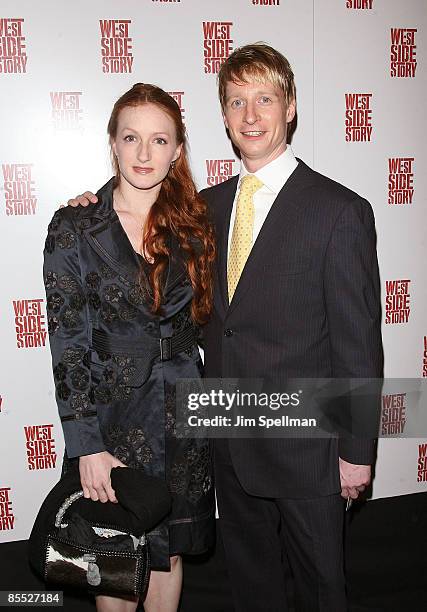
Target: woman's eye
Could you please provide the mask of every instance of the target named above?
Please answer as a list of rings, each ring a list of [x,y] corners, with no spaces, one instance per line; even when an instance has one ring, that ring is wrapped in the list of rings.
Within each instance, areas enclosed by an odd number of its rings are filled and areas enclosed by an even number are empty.
[[[167,144],[166,140],[163,138],[159,137],[157,138],[156,138],[154,142],[158,144]]]
[[[135,136],[131,135],[128,135],[124,137],[124,140],[127,142],[134,142],[135,140]]]

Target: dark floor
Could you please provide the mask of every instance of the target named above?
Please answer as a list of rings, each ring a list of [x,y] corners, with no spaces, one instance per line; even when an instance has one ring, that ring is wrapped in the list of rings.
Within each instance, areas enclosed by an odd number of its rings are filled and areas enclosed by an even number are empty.
[[[418,494],[368,502],[361,507],[355,507],[349,520],[347,543],[347,571],[349,591],[350,612],[427,612],[427,493]],[[184,567],[184,584],[181,612],[233,612],[221,541],[219,537],[215,554],[199,559],[186,559]],[[26,541],[0,545],[0,590],[28,590],[45,588],[31,572],[26,561]],[[63,610],[67,612],[88,612],[94,610],[94,605],[85,598],[65,594]]]

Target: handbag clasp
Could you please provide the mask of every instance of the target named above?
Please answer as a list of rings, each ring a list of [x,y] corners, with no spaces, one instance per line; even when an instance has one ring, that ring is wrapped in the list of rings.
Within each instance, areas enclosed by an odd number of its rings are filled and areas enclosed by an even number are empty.
[[[96,563],[96,555],[92,554],[85,554],[83,557],[83,561],[88,563],[88,566],[86,574],[88,584],[92,586],[99,586],[101,582],[101,578],[99,566]]]

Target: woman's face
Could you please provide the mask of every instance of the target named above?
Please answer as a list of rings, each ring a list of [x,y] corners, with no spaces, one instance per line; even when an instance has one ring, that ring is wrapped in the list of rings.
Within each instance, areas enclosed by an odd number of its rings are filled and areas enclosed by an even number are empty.
[[[122,179],[136,189],[149,191],[159,189],[170,168],[170,164],[178,158],[181,152],[182,146],[177,144],[175,126],[173,121],[167,113],[159,107],[151,103],[147,103],[136,107],[127,107],[120,111],[118,119],[117,133],[112,145],[113,151],[117,157]]]

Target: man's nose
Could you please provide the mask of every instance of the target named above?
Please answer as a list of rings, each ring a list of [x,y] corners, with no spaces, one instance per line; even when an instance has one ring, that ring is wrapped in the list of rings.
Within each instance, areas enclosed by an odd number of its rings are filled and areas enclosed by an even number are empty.
[[[245,108],[244,117],[244,121],[249,124],[254,124],[258,119],[259,118],[256,105],[255,102],[249,101],[248,101]]]

